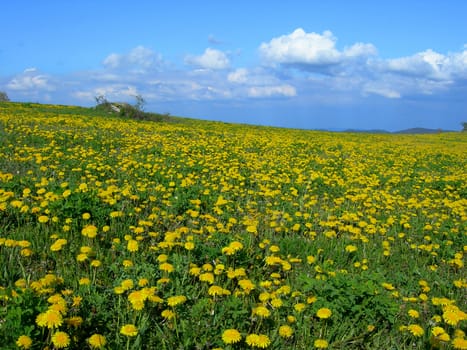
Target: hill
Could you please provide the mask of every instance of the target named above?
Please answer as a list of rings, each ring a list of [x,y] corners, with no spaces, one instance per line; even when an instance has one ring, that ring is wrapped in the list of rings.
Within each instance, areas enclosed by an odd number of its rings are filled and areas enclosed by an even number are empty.
[[[428,135],[356,134],[264,127],[193,120],[144,120],[106,111],[63,106],[8,103],[0,105],[0,336],[2,350],[23,348],[38,349],[258,349],[432,349],[435,341],[448,350],[462,343],[467,313],[465,265],[465,227],[467,211],[467,133]]]

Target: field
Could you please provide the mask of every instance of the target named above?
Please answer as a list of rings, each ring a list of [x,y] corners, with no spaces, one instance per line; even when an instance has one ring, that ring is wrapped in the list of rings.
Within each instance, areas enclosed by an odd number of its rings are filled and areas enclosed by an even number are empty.
[[[0,337],[3,349],[29,348],[34,349],[316,349],[467,349],[467,277],[465,272],[467,205],[467,132],[430,135],[392,135],[333,133],[250,126],[181,119],[159,122],[134,120],[104,115],[86,108],[30,104],[4,103],[0,105]]]

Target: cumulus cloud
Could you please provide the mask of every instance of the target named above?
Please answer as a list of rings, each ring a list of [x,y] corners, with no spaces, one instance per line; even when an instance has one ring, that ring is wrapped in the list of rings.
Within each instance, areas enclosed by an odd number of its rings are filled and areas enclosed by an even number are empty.
[[[326,66],[339,64],[346,60],[350,59],[370,56],[376,54],[376,48],[371,44],[357,43],[341,51],[336,48],[336,44],[337,40],[331,31],[325,31],[321,34],[313,32],[309,33],[305,32],[302,28],[298,28],[290,34],[274,38],[270,42],[261,44],[259,50],[264,60],[269,63],[300,66],[303,68],[310,68],[314,66]]]
[[[384,61],[382,69],[399,74],[412,76],[441,81],[446,81],[458,78],[467,78],[467,49],[459,53],[450,53],[446,55],[441,54],[430,49],[429,49],[410,56],[392,59]]]
[[[196,66],[203,69],[217,70],[224,69],[228,68],[230,65],[230,61],[228,57],[224,52],[211,48],[207,48],[203,54],[198,56],[188,55],[185,59],[185,63]]]
[[[448,79],[449,75],[446,69],[449,64],[449,58],[430,49],[411,56],[387,60],[384,65],[384,69],[396,73],[405,74],[415,76],[420,76],[437,79]]]
[[[17,75],[10,80],[7,84],[7,88],[13,90],[25,91],[28,90],[32,91],[37,90],[42,90],[51,91],[55,89],[48,76],[39,72],[36,68],[26,68],[21,74]]]
[[[152,50],[143,46],[139,46],[132,49],[129,53],[125,54],[121,54],[113,53],[108,56],[104,59],[103,64],[106,68],[111,69],[117,70],[118,69],[131,70],[135,72],[145,72],[152,69],[156,69],[163,63],[162,56],[158,54]]]

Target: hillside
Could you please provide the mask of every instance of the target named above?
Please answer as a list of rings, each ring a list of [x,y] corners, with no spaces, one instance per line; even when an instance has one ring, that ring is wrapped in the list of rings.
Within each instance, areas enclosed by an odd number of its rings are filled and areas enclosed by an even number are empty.
[[[32,348],[183,349],[403,349],[454,348],[463,344],[467,312],[465,267],[467,207],[467,133],[420,135],[337,133],[264,127],[174,118],[159,120],[134,119],[97,110],[65,106],[7,103],[0,105],[0,335],[2,349]]]

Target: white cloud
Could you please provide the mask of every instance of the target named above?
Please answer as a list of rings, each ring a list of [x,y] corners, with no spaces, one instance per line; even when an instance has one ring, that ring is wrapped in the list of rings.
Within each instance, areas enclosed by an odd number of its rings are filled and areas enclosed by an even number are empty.
[[[357,43],[347,48],[345,48],[343,52],[343,56],[348,58],[359,57],[364,57],[373,56],[377,54],[377,51],[374,45],[366,43]]]
[[[281,85],[273,86],[254,86],[248,88],[248,96],[256,98],[269,97],[277,97],[281,96],[290,97],[296,96],[296,90],[293,86],[286,84]]]
[[[216,70],[225,69],[229,67],[230,63],[229,59],[225,53],[221,51],[211,48],[207,48],[202,55],[196,56],[190,55],[185,58],[185,63],[192,65],[197,66],[204,69]]]
[[[336,47],[336,38],[331,31],[325,31],[321,34],[313,32],[307,33],[300,27],[290,34],[274,38],[268,43],[261,43],[259,50],[266,62],[283,64],[309,66],[319,66],[334,65],[353,58],[370,56],[376,54],[376,48],[371,44],[357,43],[348,48],[343,51],[339,51]]]
[[[157,68],[163,63],[161,55],[157,53],[150,49],[143,46],[139,46],[132,49],[129,53],[125,54],[119,54],[113,53],[108,56],[104,59],[103,64],[106,68],[113,69],[126,69],[131,70],[135,72],[145,72],[148,70]]]
[[[370,83],[365,85],[363,91],[366,94],[373,94],[377,95],[391,99],[396,99],[401,98],[401,93],[388,87],[383,86],[379,86],[375,84]]]
[[[446,69],[450,63],[447,57],[430,49],[411,56],[386,60],[384,68],[390,71],[398,73],[438,79],[448,79],[449,75]]]
[[[248,70],[244,68],[239,68],[234,71],[228,74],[227,78],[229,82],[238,83],[246,83],[248,80]]]
[[[409,56],[383,61],[381,69],[397,74],[414,76],[414,77],[439,81],[442,83],[450,82],[460,78],[463,79],[467,78],[467,49],[461,52],[444,54],[441,54],[430,49]]]
[[[42,90],[51,91],[55,89],[53,85],[48,81],[50,80],[48,76],[40,73],[38,71],[36,68],[27,68],[20,74],[11,79],[6,85],[8,89],[15,90],[32,90],[30,91],[38,90]]]
[[[330,31],[326,31],[322,34],[313,33],[306,33],[303,29],[299,28],[290,34],[274,38],[268,43],[262,43],[259,50],[265,59],[274,63],[294,64],[298,63],[315,64],[333,64],[339,62],[339,53],[335,47],[335,38]]]

